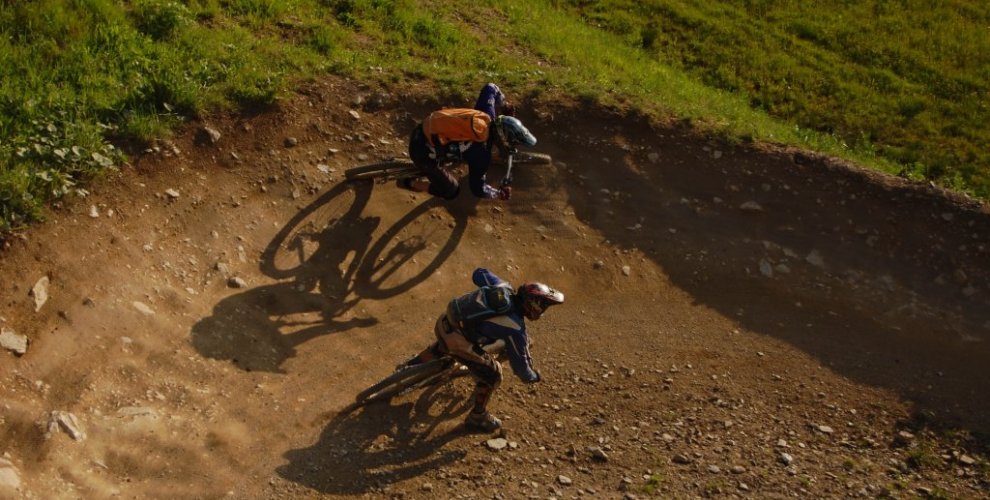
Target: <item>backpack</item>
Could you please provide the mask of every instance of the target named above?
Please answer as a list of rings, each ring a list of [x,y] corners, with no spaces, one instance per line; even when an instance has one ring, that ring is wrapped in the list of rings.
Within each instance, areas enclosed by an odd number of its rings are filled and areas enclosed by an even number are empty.
[[[507,286],[484,286],[454,299],[447,306],[447,318],[458,330],[470,337],[477,324],[484,319],[508,313],[512,308],[513,303],[511,297],[513,289]]]
[[[444,146],[452,142],[462,142],[466,141],[483,142],[488,141],[491,118],[487,113],[473,109],[461,108],[448,108],[432,112],[424,121],[422,125],[424,134],[432,146]]]

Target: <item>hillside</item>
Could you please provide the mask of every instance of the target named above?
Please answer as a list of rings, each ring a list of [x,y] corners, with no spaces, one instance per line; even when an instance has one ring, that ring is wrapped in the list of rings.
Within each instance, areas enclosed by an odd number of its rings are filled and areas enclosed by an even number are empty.
[[[987,496],[988,367],[990,214],[985,206],[803,152],[709,140],[686,128],[659,126],[617,111],[556,101],[526,101],[522,114],[555,164],[516,172],[516,195],[508,202],[476,202],[465,193],[451,204],[369,183],[341,183],[344,168],[402,154],[411,124],[437,104],[428,87],[379,88],[340,78],[314,83],[270,112],[213,118],[159,144],[82,199],[64,202],[49,219],[12,240],[0,259],[1,327],[29,339],[26,355],[0,352],[0,485],[0,494],[16,498],[299,498],[368,495],[374,498],[605,498],[919,496],[966,498]],[[470,272],[481,265],[514,282],[541,279],[565,291],[568,302],[530,326],[544,383],[526,387],[509,375],[492,405],[505,424],[506,449],[492,450],[484,437],[462,432],[467,380],[349,413],[342,411],[357,393],[428,342],[433,322],[449,298],[470,288]],[[54,412],[71,413],[83,435],[70,436]],[[47,301],[37,310],[33,286],[47,276]],[[215,144],[203,132],[204,125],[221,133]]]

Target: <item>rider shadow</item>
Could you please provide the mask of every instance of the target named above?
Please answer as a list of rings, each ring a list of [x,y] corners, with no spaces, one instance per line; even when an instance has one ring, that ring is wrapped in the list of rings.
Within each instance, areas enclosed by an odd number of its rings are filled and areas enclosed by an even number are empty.
[[[410,228],[425,226],[416,222],[441,204],[434,198],[418,205],[376,238],[381,218],[362,215],[374,189],[372,183],[344,183],[335,187],[296,214],[279,232],[261,255],[260,269],[267,276],[284,281],[255,288],[223,299],[214,307],[213,314],[197,322],[192,329],[192,344],[203,356],[228,361],[247,371],[283,372],[282,363],[296,355],[296,346],[320,336],[376,324],[377,318],[354,316],[353,309],[363,299],[385,299],[409,290],[433,274],[457,247],[465,231],[468,212],[460,210],[448,210],[454,218],[453,228],[442,226],[444,232],[435,236],[446,240],[416,274],[399,280],[396,271],[414,264],[424,251],[434,251]]]
[[[392,405],[373,404],[358,410],[338,413],[328,424],[317,442],[310,447],[287,451],[284,456],[289,462],[275,470],[284,478],[325,494],[353,495],[381,491],[396,483],[424,475],[427,471],[441,468],[462,459],[467,454],[462,450],[444,450],[445,445],[467,433],[461,425],[447,430],[439,430],[440,423],[462,416],[469,410],[469,403],[449,385],[426,390],[416,401]]]

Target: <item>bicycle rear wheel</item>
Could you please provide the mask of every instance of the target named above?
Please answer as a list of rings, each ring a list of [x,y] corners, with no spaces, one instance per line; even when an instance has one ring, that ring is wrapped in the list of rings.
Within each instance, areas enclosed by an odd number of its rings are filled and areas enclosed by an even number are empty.
[[[421,170],[411,161],[398,159],[400,160],[391,160],[373,164],[352,168],[345,171],[345,179],[351,181],[364,179],[387,178],[392,178],[419,175]]]
[[[376,401],[387,400],[407,390],[424,385],[429,381],[434,381],[452,366],[449,359],[438,358],[427,362],[402,369],[394,373],[358,394],[355,399],[355,406],[362,406]]]

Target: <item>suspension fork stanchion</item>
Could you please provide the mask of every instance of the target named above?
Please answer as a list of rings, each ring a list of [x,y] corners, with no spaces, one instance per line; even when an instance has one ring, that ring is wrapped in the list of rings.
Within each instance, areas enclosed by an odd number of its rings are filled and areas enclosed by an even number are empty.
[[[512,174],[513,160],[513,154],[508,152],[507,170],[505,175],[502,180],[500,185],[504,187],[510,185],[512,181],[511,172]]]

